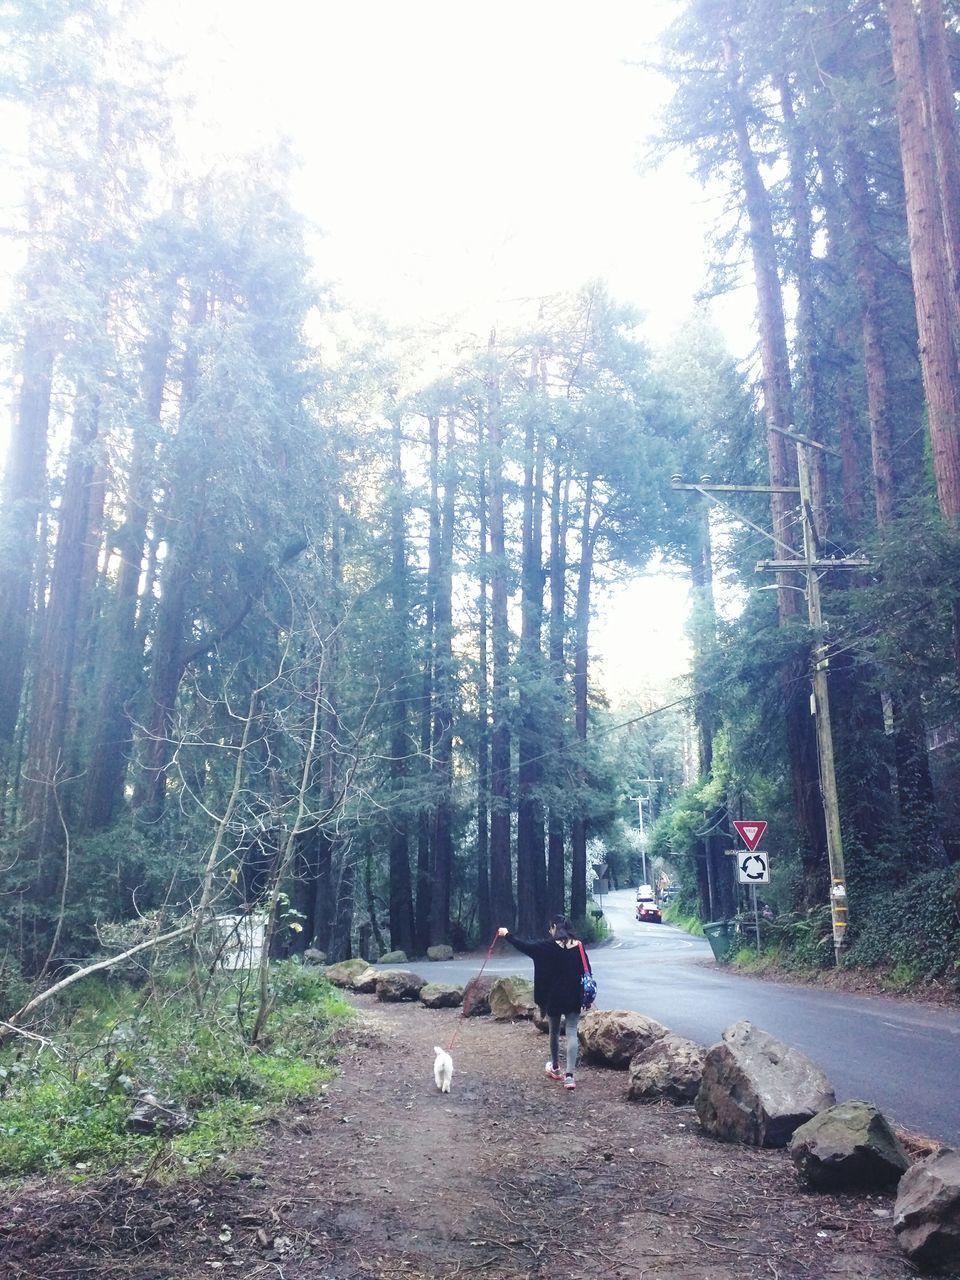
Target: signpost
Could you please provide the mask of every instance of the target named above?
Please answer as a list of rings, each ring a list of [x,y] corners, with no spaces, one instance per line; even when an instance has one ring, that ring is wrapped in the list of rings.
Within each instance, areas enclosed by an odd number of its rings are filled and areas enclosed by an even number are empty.
[[[760,949],[759,916],[756,891],[757,884],[768,884],[770,880],[769,858],[767,853],[757,847],[767,828],[766,820],[734,820],[734,827],[747,847],[748,853],[744,854],[738,851],[738,883],[750,885],[758,954]]]

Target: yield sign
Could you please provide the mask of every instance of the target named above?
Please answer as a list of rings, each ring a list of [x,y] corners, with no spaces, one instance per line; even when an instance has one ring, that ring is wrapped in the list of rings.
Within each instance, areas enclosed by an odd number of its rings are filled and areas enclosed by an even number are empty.
[[[751,852],[756,849],[767,827],[766,821],[756,820],[735,820],[733,825]]]

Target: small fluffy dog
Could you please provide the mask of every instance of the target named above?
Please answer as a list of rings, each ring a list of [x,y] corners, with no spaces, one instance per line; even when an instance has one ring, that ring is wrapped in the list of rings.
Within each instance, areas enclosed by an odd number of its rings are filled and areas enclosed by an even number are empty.
[[[434,1066],[434,1077],[437,1088],[443,1093],[449,1093],[453,1071],[453,1061],[451,1055],[441,1047],[435,1045],[434,1050],[436,1056]]]

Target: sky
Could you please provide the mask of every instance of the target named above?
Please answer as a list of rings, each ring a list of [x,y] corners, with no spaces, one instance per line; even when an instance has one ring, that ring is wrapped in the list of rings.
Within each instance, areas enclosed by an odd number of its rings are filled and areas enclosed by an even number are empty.
[[[519,302],[578,287],[597,276],[607,281],[614,296],[647,311],[651,337],[664,336],[686,316],[703,281],[703,233],[715,211],[676,159],[659,172],[640,174],[640,160],[667,88],[659,76],[641,66],[659,30],[678,8],[674,0],[598,0],[589,7],[566,0],[488,0],[483,5],[459,0],[273,0],[266,24],[262,5],[240,0],[148,0],[157,37],[185,54],[184,83],[197,101],[194,123],[181,137],[200,162],[270,144],[286,133],[303,164],[295,185],[297,201],[324,233],[315,250],[321,275],[339,281],[349,300],[398,322],[434,324],[444,320],[487,330]]]

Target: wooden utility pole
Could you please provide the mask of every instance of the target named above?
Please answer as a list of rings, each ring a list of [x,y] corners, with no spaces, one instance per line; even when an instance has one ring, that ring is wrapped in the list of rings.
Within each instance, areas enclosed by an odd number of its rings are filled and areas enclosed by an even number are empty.
[[[869,564],[862,555],[821,560],[813,511],[808,450],[815,448],[839,456],[837,451],[792,431],[771,427],[796,444],[799,486],[776,487],[778,492],[798,494],[800,499],[804,550],[804,559],[781,559],[757,562],[757,570],[770,570],[780,574],[791,571],[802,571],[805,575],[809,624],[817,637],[812,656],[812,708],[815,719],[819,761],[820,788],[825,820],[834,949],[837,963],[845,940],[848,917],[847,894],[834,758],[827,675],[829,666],[828,649],[823,636],[823,621],[819,579],[826,570],[863,569]],[[716,492],[771,492],[771,486],[743,485],[711,485],[707,476],[698,484],[684,484],[674,475],[672,487],[679,490],[694,490],[709,497]],[[753,528],[761,532],[783,550],[790,550],[779,539],[745,520]]]
[[[826,560],[818,558],[819,546],[811,499],[809,450],[816,449],[839,456],[838,451],[794,432],[781,431],[796,444],[804,549],[804,561],[774,561],[758,563],[757,569],[801,568],[805,574],[809,623],[816,636],[812,657],[813,711],[816,725],[821,793],[824,812],[830,879],[830,899],[835,960],[839,963],[841,949],[845,941],[848,918],[847,891],[834,757],[827,674],[829,665],[828,648],[824,640],[820,587],[820,575],[828,569],[861,569],[867,566],[866,558],[858,556]]]

